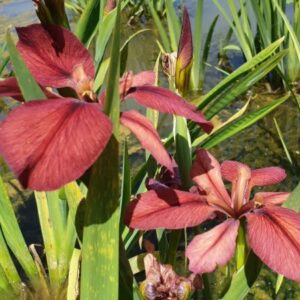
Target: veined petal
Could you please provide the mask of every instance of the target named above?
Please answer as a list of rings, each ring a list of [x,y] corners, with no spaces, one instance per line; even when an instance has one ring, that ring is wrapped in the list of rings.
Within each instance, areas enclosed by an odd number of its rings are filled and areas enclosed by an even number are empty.
[[[224,161],[221,166],[221,172],[224,178],[232,182],[232,188],[231,197],[235,207],[237,211],[245,204],[249,201],[250,193],[252,187],[250,182],[251,180],[251,169],[247,165],[234,161]]]
[[[136,111],[131,109],[131,111],[123,112],[121,115],[120,120],[121,124],[128,128],[137,138],[140,142],[143,148],[149,151],[156,160],[160,164],[168,168],[173,173],[173,164],[171,159],[168,153],[161,142],[160,138],[157,132],[150,121],[145,117]]]
[[[274,271],[283,275],[288,278],[299,282],[300,280],[300,214],[285,208],[274,206],[267,206],[263,208],[255,210],[254,212],[247,215],[248,226],[247,227],[249,244],[257,256],[269,267]]]
[[[290,194],[291,193],[285,192],[259,192],[257,193],[256,193],[253,200],[262,204],[266,205],[270,204],[275,205],[280,205],[284,203],[288,198]]]
[[[251,175],[251,185],[254,186],[262,186],[271,185],[279,183],[285,179],[286,175],[286,174],[285,170],[279,167],[265,167],[267,168],[263,168],[252,170]]]
[[[19,101],[23,102],[24,100],[22,93],[18,85],[17,81],[15,77],[10,77],[0,81],[0,96],[12,97],[13,98]]]
[[[204,197],[191,193],[169,188],[162,185],[157,185],[156,189],[141,194],[129,203],[125,213],[125,222],[128,227],[144,230],[149,230],[158,228],[177,229],[196,226],[196,225],[200,224],[212,216],[215,210],[204,201],[203,202]]]
[[[23,104],[10,113],[7,117],[0,125],[0,152],[8,163],[17,176],[24,187],[28,187],[35,190],[54,190],[71,181],[81,176],[93,163],[104,149],[111,135],[112,127],[110,120],[102,113],[98,105],[78,101],[68,98],[59,99],[34,101]]]
[[[239,222],[238,220],[230,219],[206,232],[196,236],[194,238],[188,246],[186,250],[186,255],[189,259],[189,270],[194,273],[205,273],[214,271],[217,266],[224,266],[231,259],[234,254],[235,249],[236,245],[236,240],[238,232]]]
[[[194,106],[188,103],[182,98],[174,93],[164,88],[159,87],[147,86],[140,86],[138,87],[134,87],[129,90],[127,97],[132,97],[139,103],[144,106],[157,110],[161,112],[166,113],[182,116],[193,121],[197,123],[202,127],[204,131],[209,132],[211,131],[213,127],[212,123],[206,120],[201,112],[198,112]]]
[[[221,165],[221,171],[222,177],[226,179],[227,181],[232,182],[236,180],[239,175],[239,169],[245,167],[249,167],[244,164],[236,161],[224,161]]]
[[[19,38],[17,46],[28,67],[37,81],[42,85],[59,88],[62,87],[70,87],[76,90],[81,89],[84,84],[88,85],[94,77],[94,68],[92,59],[88,51],[74,35],[69,31],[61,27],[54,25],[46,25],[34,24],[27,27],[22,27],[16,28]]]
[[[226,209],[230,208],[231,204],[231,200],[224,185],[223,181],[221,176],[220,165],[216,159],[206,150],[202,149],[198,149],[196,153],[196,158],[192,166],[191,171],[191,176],[194,182],[203,190],[208,194],[212,195],[214,199],[214,203]]]
[[[25,100],[20,89],[16,78],[14,77],[9,77],[0,81],[0,96],[4,96],[13,98],[21,102],[24,102]],[[60,97],[58,94],[53,93],[46,89],[42,88],[43,91],[46,95],[48,99],[56,99]]]
[[[132,86],[135,87],[144,86],[146,85],[151,86],[155,85],[155,81],[156,77],[155,72],[150,70],[151,71],[143,71],[134,75],[133,74]]]

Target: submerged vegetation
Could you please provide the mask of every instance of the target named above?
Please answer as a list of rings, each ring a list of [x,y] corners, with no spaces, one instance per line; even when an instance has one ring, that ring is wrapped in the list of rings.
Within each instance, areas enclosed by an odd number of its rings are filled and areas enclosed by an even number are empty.
[[[97,0],[34,0],[33,4],[39,23],[16,27],[16,33],[8,27],[0,49],[0,95],[1,99],[0,154],[3,159],[0,183],[0,299],[147,299],[297,299],[300,294],[300,239],[299,130],[288,128],[292,110],[299,128],[300,32],[299,1],[270,0],[226,1],[212,0],[210,4],[220,12],[204,25],[207,3],[203,0],[193,1],[193,12],[187,1]],[[22,222],[23,213],[15,203],[17,193],[24,200],[24,207],[33,202],[36,220],[35,233],[29,232]],[[138,49],[152,55],[145,63],[138,55],[139,67],[131,67],[133,49],[142,38]],[[264,136],[260,137],[257,130],[246,140],[248,133],[258,127],[264,127]],[[276,156],[264,146],[275,144],[280,151]],[[224,26],[222,37],[216,37],[217,26],[222,21]],[[129,130],[141,146],[133,147]],[[236,65],[231,56],[238,53],[241,63]],[[211,62],[211,52],[218,54],[218,61]],[[293,137],[287,136],[287,130],[293,130]],[[237,144],[238,152],[232,150],[232,144]]]

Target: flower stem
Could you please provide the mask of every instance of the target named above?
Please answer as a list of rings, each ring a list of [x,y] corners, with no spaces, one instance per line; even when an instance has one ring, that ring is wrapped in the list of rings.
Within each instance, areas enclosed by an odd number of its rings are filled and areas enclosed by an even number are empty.
[[[245,265],[247,256],[247,247],[246,242],[245,227],[245,223],[242,219],[238,232],[237,242],[236,251],[236,267],[238,271],[242,266],[244,266]]]

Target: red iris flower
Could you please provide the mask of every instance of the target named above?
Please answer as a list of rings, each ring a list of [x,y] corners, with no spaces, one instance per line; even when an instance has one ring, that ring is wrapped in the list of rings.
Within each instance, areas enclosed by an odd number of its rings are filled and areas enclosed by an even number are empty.
[[[159,228],[176,229],[196,226],[216,216],[224,215],[223,222],[207,232],[195,236],[186,249],[186,254],[189,259],[189,270],[195,273],[211,272],[219,265],[224,265],[233,257],[236,246],[236,240],[241,219],[246,217],[247,225],[247,237],[249,246],[260,259],[274,271],[296,281],[300,281],[300,215],[293,211],[279,206],[287,199],[289,193],[281,192],[259,192],[250,200],[251,189],[255,186],[265,186],[281,182],[286,176],[285,171],[277,167],[271,167],[252,170],[246,165],[233,161],[226,161],[220,166],[216,159],[206,150],[198,150],[196,160],[192,166],[191,175],[197,186],[198,193],[186,192],[170,188],[161,184],[152,185],[153,190],[139,195],[132,201],[126,211],[125,222],[129,227],[144,230]],[[221,176],[232,183],[232,188],[230,197]]]
[[[77,38],[69,31],[55,25],[43,25],[35,24],[30,26],[17,29],[19,40],[17,47],[30,71],[46,93],[48,100],[40,100],[24,103],[11,112],[0,125],[0,152],[18,177],[23,186],[38,190],[53,190],[81,176],[95,161],[105,147],[112,133],[112,123],[102,111],[105,92],[98,98],[93,89],[93,80],[95,73],[92,57]],[[120,81],[120,93],[123,100],[129,97],[133,98],[142,105],[156,109],[162,112],[181,115],[198,123],[208,132],[212,129],[211,123],[205,120],[202,114],[180,97],[166,89],[152,86],[154,82],[154,73],[146,71],[136,75],[129,73]],[[161,142],[158,134],[150,122],[142,115],[135,111],[121,113],[121,123],[132,131],[141,142],[143,147],[150,151],[159,163],[171,169],[172,162]],[[0,81],[0,96],[10,96],[20,101],[24,100],[15,78],[10,78]],[[72,88],[76,98],[65,98],[47,90],[46,87],[57,88]]]

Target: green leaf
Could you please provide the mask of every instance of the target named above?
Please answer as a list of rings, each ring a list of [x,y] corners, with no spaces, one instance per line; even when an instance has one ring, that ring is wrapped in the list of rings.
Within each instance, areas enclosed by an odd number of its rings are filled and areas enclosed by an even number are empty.
[[[176,14],[176,12],[173,5],[173,0],[165,0],[167,19],[168,23],[168,27],[170,35],[171,45],[172,51],[177,51],[177,48],[180,36],[180,27],[178,18]]]
[[[0,232],[0,266],[2,267],[6,277],[9,283],[14,290],[17,291],[19,290],[19,286],[21,282],[21,279],[18,273],[14,263],[11,257],[7,246],[5,241],[1,229]]]
[[[194,88],[199,89],[201,64],[202,64],[201,59],[201,53],[202,33],[202,29],[203,7],[203,0],[198,0],[197,3],[196,13],[195,20],[193,36],[193,42],[194,40],[193,47],[194,47],[193,54],[193,62],[191,74],[192,74],[192,80]]]
[[[298,212],[300,212],[300,200],[299,202],[300,196],[300,182],[290,195],[286,202],[282,205],[285,207],[294,210]]]
[[[244,116],[222,128],[213,134],[208,137],[201,145],[203,147],[208,149],[213,147],[225,140],[240,132],[244,129],[252,125],[272,111],[288,99],[290,95],[288,95],[275,100],[269,104],[259,109]]]
[[[167,33],[166,34],[165,28],[158,15],[153,5],[153,0],[150,0],[148,3],[149,8],[155,24],[157,28],[158,32],[160,36],[161,42],[164,49],[167,53],[169,53],[171,52],[171,48]]]
[[[126,140],[124,144],[123,157],[122,180],[123,180],[122,184],[121,195],[121,204],[120,225],[120,232],[123,232],[125,226],[123,220],[126,207],[130,200],[131,194],[131,179],[130,168],[128,150],[127,142]]]
[[[228,105],[239,95],[245,92],[252,86],[261,79],[265,77],[270,71],[276,67],[281,60],[287,53],[286,51],[281,51],[268,59],[247,75],[227,90],[213,101],[210,106],[206,109],[205,116],[210,119]]]
[[[6,241],[11,251],[12,251],[28,277],[33,281],[37,280],[38,273],[34,262],[29,252],[23,236],[19,227],[18,222],[13,209],[3,182],[2,178],[0,176],[0,222],[2,231]]]
[[[286,156],[291,165],[293,165],[293,162],[287,147],[283,137],[283,135],[279,126],[277,122],[276,118],[273,118],[274,123],[277,131],[277,133],[279,137],[283,148]]]
[[[120,0],[117,7],[117,12],[116,23],[114,28],[110,66],[108,78],[106,98],[104,111],[111,119],[114,126],[113,135],[105,149],[92,168],[90,182],[85,207],[85,212],[83,233],[81,278],[80,293],[80,298],[92,300],[106,299],[117,300],[119,295],[119,230],[120,212],[119,201],[120,197],[119,190],[119,123],[120,108],[119,89],[120,51]]]
[[[192,164],[192,155],[191,140],[188,128],[187,127],[187,122],[185,118],[176,116],[174,119],[174,127],[175,147],[176,151],[175,155],[175,159],[178,165],[182,185],[185,190],[189,189],[191,185],[190,171]]]
[[[39,86],[34,79],[31,74],[20,55],[13,41],[9,32],[9,30],[6,35],[7,45],[10,57],[12,63],[14,68],[14,72],[23,96],[26,101],[46,99],[44,94]]]
[[[49,209],[48,204],[47,194],[44,192],[35,192],[36,203],[37,207],[41,230],[43,238],[49,274],[51,286],[55,292],[57,291],[63,281],[61,280],[58,267],[58,257],[57,244],[55,238],[55,233],[53,225],[53,221],[51,218]],[[54,194],[51,201],[58,201],[58,197],[54,200]]]
[[[201,110],[209,103],[218,95],[222,93],[231,83],[236,81],[240,76],[246,72],[250,71],[256,66],[265,60],[272,55],[275,51],[282,43],[284,39],[285,38],[281,38],[273,43],[269,46],[260,52],[250,60],[245,63],[224,79],[220,82],[206,94],[198,107],[199,110]]]
[[[81,251],[78,249],[74,249],[70,263],[69,273],[68,278],[67,300],[77,300],[79,295],[78,290],[79,279],[80,259]]]
[[[236,274],[234,274],[229,288],[225,295],[220,300],[243,300],[249,292],[259,273],[261,268],[262,263],[261,262],[252,251],[250,251],[245,266],[239,269]]]
[[[81,15],[77,24],[75,33],[80,40],[81,40],[83,44],[87,45],[89,42],[91,38],[94,33],[99,21],[100,0],[89,0],[84,10]]]

